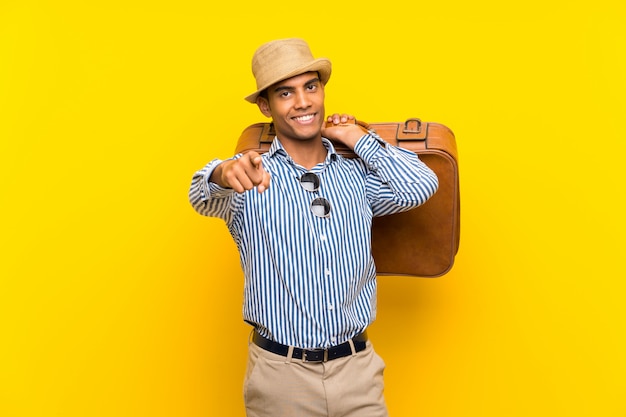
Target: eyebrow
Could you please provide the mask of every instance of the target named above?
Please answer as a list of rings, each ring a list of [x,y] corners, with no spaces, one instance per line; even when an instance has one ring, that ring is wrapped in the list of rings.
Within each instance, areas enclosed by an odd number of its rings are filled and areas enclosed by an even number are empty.
[[[274,89],[273,92],[290,91],[296,90],[295,89],[295,87],[284,85],[286,86],[280,86]],[[315,83],[320,82],[320,81],[319,77],[313,77],[308,81],[304,83],[305,87],[311,84]]]

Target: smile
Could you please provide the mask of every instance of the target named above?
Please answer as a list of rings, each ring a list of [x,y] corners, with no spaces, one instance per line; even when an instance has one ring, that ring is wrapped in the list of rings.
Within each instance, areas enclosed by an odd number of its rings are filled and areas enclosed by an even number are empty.
[[[292,119],[294,120],[301,123],[305,123],[311,121],[315,116],[315,114],[308,114],[310,115],[306,115],[295,117]]]

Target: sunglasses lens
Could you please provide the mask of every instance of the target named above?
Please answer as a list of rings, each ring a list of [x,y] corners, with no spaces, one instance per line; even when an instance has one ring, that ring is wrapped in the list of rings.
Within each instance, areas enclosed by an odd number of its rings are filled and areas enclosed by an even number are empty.
[[[303,188],[308,191],[315,191],[319,189],[320,181],[319,177],[316,174],[312,173],[304,173],[300,179],[300,182]]]
[[[327,199],[322,197],[318,197],[313,200],[310,207],[312,213],[317,217],[326,218],[330,216],[330,209],[331,211],[330,203]],[[307,172],[300,177],[299,181],[302,187],[309,192],[313,192],[318,190],[320,185],[320,178],[316,174],[311,172]]]
[[[322,197],[318,197],[313,200],[311,204],[311,210],[315,216],[320,217],[329,217],[331,208],[330,203],[327,199]]]

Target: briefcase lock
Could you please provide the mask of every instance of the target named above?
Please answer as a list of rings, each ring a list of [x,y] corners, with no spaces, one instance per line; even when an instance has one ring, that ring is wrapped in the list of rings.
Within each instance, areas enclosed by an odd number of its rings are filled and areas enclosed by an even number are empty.
[[[403,132],[403,133],[408,134],[416,134],[421,132],[421,128],[422,124],[421,120],[418,118],[410,118],[405,121]]]

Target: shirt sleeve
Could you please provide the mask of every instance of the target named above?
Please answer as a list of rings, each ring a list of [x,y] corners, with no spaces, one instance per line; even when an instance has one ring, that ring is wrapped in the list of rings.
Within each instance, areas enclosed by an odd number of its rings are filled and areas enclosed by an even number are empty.
[[[222,187],[209,181],[211,175],[217,166],[223,162],[221,159],[214,159],[193,175],[188,195],[189,200],[195,211],[204,216],[217,217],[221,218],[229,223],[232,210],[231,209],[236,193],[232,189]]]
[[[372,131],[362,137],[356,144],[354,151],[366,164],[368,171],[366,184],[368,197],[371,201],[374,216],[380,216],[409,210],[426,202],[438,190],[438,179],[435,173],[425,164],[420,160],[416,153],[389,144]]]

